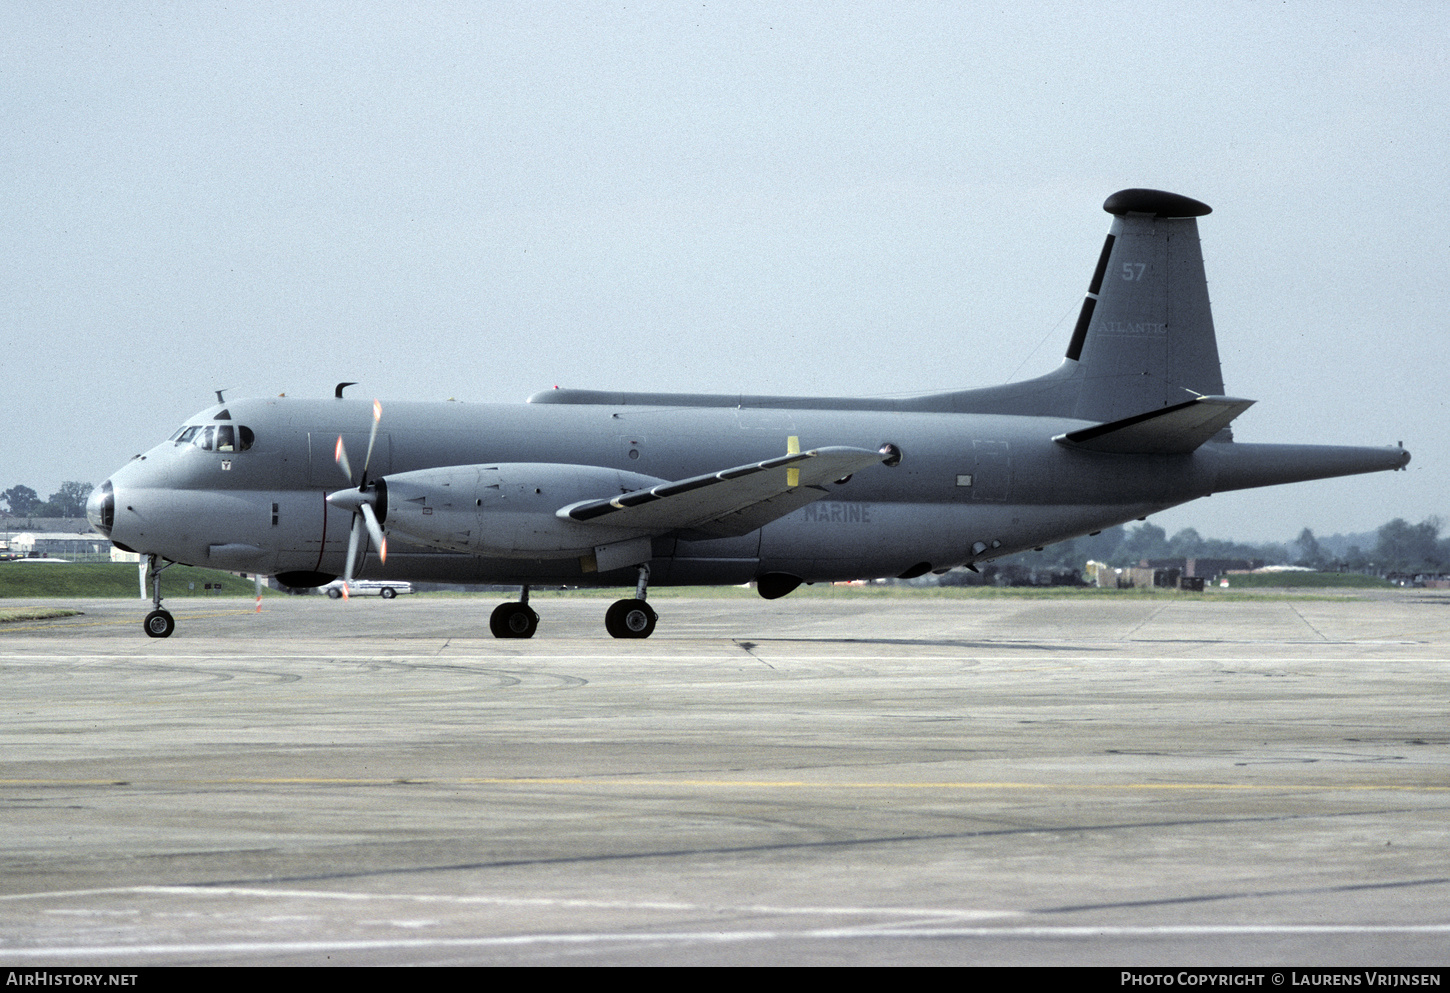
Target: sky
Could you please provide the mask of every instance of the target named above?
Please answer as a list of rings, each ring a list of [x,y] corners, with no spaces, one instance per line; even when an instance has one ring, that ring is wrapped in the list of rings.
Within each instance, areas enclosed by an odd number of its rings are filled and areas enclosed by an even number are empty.
[[[1100,205],[1114,190],[1139,186],[1183,193],[1215,208],[1199,222],[1227,393],[1260,401],[1234,423],[1238,441],[1407,446],[1415,457],[1406,471],[1215,496],[1154,516],[1159,527],[1251,542],[1371,530],[1390,519],[1446,515],[1450,282],[1450,6],[1433,3],[591,3],[7,4],[0,8],[0,490],[20,482],[48,496],[66,479],[98,483],[226,392],[226,396],[329,396],[338,380],[379,399],[515,402],[545,388],[890,396],[980,386],[1039,375],[1059,365],[1110,219]]]

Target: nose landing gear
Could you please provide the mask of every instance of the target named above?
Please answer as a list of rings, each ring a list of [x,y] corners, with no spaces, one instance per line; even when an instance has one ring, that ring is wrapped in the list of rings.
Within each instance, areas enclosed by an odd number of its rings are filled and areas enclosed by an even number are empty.
[[[158,565],[158,556],[152,553],[148,558],[148,575],[152,588],[153,609],[143,620],[143,629],[148,636],[154,638],[167,638],[175,631],[175,621],[172,615],[161,607],[160,580],[160,573],[176,563],[168,561],[165,565]]]

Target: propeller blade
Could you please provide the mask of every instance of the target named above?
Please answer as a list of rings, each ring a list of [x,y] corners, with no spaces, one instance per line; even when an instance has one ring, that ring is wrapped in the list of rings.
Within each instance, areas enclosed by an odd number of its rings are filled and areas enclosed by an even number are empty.
[[[340,467],[351,483],[353,477],[342,436],[339,434],[335,448],[335,461]]]
[[[359,543],[361,521],[358,515],[353,514],[353,525],[350,531],[349,543],[344,575],[342,591],[344,599],[348,598],[349,587],[354,574],[356,555]]]
[[[381,417],[381,409],[380,402],[375,399],[373,406],[373,423],[370,434],[369,442],[362,475],[362,483],[366,482],[368,469],[373,451]]]
[[[364,502],[359,505],[359,510],[368,530],[379,550],[379,561],[385,563],[387,547],[386,538],[371,504]]]
[[[354,575],[361,536],[365,527],[378,547],[380,561],[386,561],[386,539],[371,504],[376,498],[372,492],[365,490],[368,472],[381,418],[381,404],[375,399],[373,405],[373,424],[360,480],[354,480],[342,435],[338,437],[335,449],[335,460],[350,481],[356,483],[353,489],[335,492],[326,498],[329,503],[353,511],[342,591],[344,599],[349,598],[349,588]]]

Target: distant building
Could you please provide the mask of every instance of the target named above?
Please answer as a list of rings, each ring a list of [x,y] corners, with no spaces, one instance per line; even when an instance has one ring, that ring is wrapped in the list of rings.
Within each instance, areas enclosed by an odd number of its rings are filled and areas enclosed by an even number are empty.
[[[1115,567],[1093,560],[1086,563],[1085,576],[1091,585],[1109,588],[1202,588],[1196,580],[1216,581],[1225,572],[1262,567],[1262,560],[1219,559],[1202,558],[1171,558],[1165,559],[1142,560],[1137,566]]]
[[[15,533],[10,539],[10,553],[27,557],[69,557],[83,555],[110,555],[111,542],[97,533],[53,532],[32,532]]]
[[[1145,560],[1139,565],[1156,569],[1177,569],[1182,577],[1201,578],[1211,582],[1215,581],[1223,574],[1230,571],[1248,571],[1264,567],[1264,560],[1258,558],[1253,560],[1199,557],[1201,558],[1172,558]]]
[[[11,515],[0,518],[0,557],[52,557],[98,561],[110,556],[113,561],[136,561],[115,558],[111,542],[100,534],[93,531],[85,518],[46,518]]]

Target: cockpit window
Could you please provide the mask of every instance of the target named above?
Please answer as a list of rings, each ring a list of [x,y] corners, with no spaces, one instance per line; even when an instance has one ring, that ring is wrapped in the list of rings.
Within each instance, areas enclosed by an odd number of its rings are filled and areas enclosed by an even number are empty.
[[[204,451],[214,451],[228,453],[248,451],[255,444],[255,434],[249,427],[238,425],[192,425],[181,428],[171,436],[170,440],[179,445],[191,445]]]

